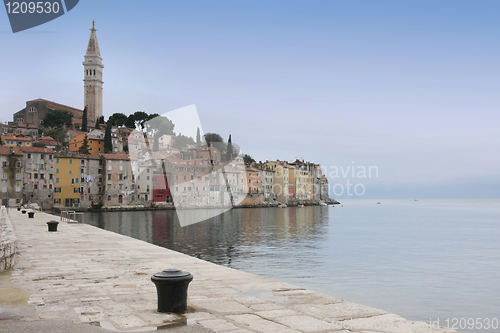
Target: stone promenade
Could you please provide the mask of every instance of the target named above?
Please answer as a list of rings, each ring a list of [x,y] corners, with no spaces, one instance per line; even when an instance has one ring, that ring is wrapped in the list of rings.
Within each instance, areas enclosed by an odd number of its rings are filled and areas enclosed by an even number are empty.
[[[57,232],[48,232],[46,222],[58,218],[44,213],[36,212],[34,220],[16,210],[10,209],[8,213],[18,241],[17,264],[11,271],[10,287],[25,293],[27,304],[33,308],[33,320],[69,320],[78,325],[85,323],[117,331],[143,331],[163,328],[175,330],[180,326],[188,327],[188,331],[197,332],[199,328],[208,331],[235,333],[253,332],[270,333],[321,332],[347,332],[442,333],[455,331],[447,329],[434,327],[428,323],[407,321],[402,317],[373,308],[307,290],[285,283],[220,266],[160,247],[84,224],[74,224],[60,223]],[[167,268],[178,268],[193,273],[194,279],[189,286],[188,310],[185,314],[177,315],[156,313],[156,289],[150,278],[153,274]]]

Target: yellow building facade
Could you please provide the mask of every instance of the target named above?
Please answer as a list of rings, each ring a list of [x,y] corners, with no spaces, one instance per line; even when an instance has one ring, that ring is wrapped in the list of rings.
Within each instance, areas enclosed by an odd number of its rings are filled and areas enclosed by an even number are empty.
[[[283,161],[268,161],[264,164],[267,166],[275,173],[273,191],[276,196],[277,200],[283,203],[287,203],[291,198],[290,196],[293,192],[291,188],[289,176],[289,171],[290,169],[288,163]]]
[[[68,207],[66,208],[75,207],[79,207],[80,203],[80,159],[69,156],[57,156],[56,154],[54,166],[54,207]]]

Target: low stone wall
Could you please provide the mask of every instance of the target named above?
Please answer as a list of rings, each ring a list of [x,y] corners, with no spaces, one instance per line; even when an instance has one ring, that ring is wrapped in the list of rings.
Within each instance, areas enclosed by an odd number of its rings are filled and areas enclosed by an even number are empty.
[[[0,210],[0,272],[1,272],[15,265],[16,258],[17,244],[17,240],[9,218],[5,206],[2,206]]]

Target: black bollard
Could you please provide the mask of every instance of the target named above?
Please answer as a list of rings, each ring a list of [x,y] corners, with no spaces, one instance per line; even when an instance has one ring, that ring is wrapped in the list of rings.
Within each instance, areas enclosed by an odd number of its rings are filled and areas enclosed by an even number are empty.
[[[36,213],[32,212],[28,212],[28,218],[34,218],[34,214]]]
[[[20,211],[22,209],[19,207],[17,207],[17,211]]]
[[[48,227],[48,231],[51,232],[55,232],[57,231],[57,227],[59,223],[59,222],[52,220],[48,222],[47,223]]]
[[[24,214],[26,213],[26,210],[23,210],[21,211],[23,215]]]
[[[187,309],[187,292],[189,283],[193,280],[193,275],[188,272],[182,271],[178,269],[167,269],[163,271],[155,274],[151,278],[152,282],[155,283],[157,289],[158,303],[158,312],[163,312],[184,313]]]

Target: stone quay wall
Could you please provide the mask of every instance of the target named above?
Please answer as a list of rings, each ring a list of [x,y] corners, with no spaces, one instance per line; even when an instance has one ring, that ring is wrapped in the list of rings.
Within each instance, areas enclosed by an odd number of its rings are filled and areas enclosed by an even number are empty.
[[[0,272],[1,272],[15,265],[16,260],[17,242],[16,236],[13,229],[5,207],[6,206],[2,206],[0,210]]]

